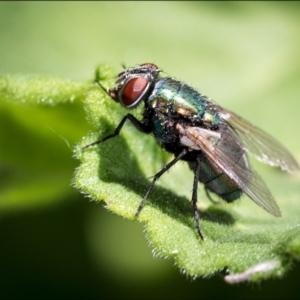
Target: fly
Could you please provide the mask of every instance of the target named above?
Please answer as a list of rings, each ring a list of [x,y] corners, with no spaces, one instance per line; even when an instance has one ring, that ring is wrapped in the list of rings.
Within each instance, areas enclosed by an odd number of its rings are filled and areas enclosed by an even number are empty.
[[[127,119],[140,131],[147,134],[152,133],[159,144],[169,152],[175,155],[174,159],[155,175],[136,212],[136,217],[140,214],[155,183],[163,174],[180,160],[187,161],[191,170],[194,172],[193,189],[191,200],[193,208],[196,230],[199,236],[203,240],[202,234],[199,222],[199,212],[197,206],[197,191],[199,182],[203,183],[205,189],[210,199],[210,192],[214,193],[227,202],[231,202],[241,197],[244,192],[257,204],[274,216],[281,217],[281,212],[266,184],[256,172],[252,170],[248,159],[247,152],[251,153],[255,158],[264,163],[276,167],[280,167],[283,171],[291,172],[299,170],[299,165],[287,149],[274,138],[234,113],[213,103],[211,99],[184,83],[169,77],[160,76],[161,70],[153,63],[145,63],[133,68],[127,69],[119,74],[114,88],[106,89],[99,83],[100,87],[114,100],[128,109],[132,109],[144,102],[143,118],[139,120],[130,113],[125,115],[113,133],[82,148],[84,149],[99,144],[118,135]]]

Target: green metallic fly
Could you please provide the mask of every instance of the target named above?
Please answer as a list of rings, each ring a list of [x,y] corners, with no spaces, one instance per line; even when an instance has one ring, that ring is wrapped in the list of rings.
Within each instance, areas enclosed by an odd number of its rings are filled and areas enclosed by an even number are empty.
[[[271,214],[277,217],[281,216],[280,210],[268,188],[259,175],[251,169],[246,151],[253,154],[255,158],[264,163],[291,172],[299,170],[299,165],[285,147],[268,134],[232,112],[213,103],[211,99],[195,90],[187,84],[169,77],[160,77],[161,70],[155,64],[145,63],[133,68],[127,69],[119,74],[116,82],[117,86],[107,90],[99,83],[102,89],[113,99],[129,109],[133,109],[140,103],[144,103],[143,119],[139,120],[129,113],[123,118],[113,133],[95,142],[85,146],[84,149],[103,142],[118,135],[127,119],[140,131],[147,134],[152,133],[159,144],[169,152],[174,154],[175,158],[155,175],[136,212],[136,216],[139,215],[155,183],[166,171],[180,160],[187,161],[194,174],[192,201],[197,233],[202,240],[203,238],[199,223],[199,212],[197,206],[197,194],[198,182],[203,183],[207,194],[211,191],[227,202],[231,202],[241,197],[243,193],[247,194],[254,202]]]

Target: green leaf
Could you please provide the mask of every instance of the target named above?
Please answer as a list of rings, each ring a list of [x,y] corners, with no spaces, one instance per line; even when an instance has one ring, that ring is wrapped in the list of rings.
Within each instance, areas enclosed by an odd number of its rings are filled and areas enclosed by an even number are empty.
[[[1,212],[38,207],[66,199],[71,193],[75,194],[70,185],[72,174],[77,163],[72,157],[72,146],[88,129],[85,123],[81,101],[91,86],[91,82],[84,84],[61,79],[36,76],[9,75],[0,77],[0,201]],[[74,125],[78,122],[83,123],[79,128]]]
[[[140,133],[129,124],[124,126],[119,136],[109,140],[102,144],[82,150],[82,147],[112,133],[127,111],[111,99],[96,85],[88,94],[84,101],[89,122],[98,130],[85,136],[76,149],[76,157],[81,160],[81,165],[77,170],[74,182],[75,186],[95,200],[105,202],[108,209],[128,219],[143,222],[146,236],[155,257],[172,259],[181,271],[192,277],[202,276],[207,277],[225,269],[230,273],[227,282],[236,282],[246,280],[256,281],[264,278],[280,276],[291,266],[292,258],[300,259],[300,231],[299,220],[300,210],[298,200],[300,189],[298,182],[299,175],[288,175],[268,167],[261,168],[259,172],[266,181],[277,201],[283,214],[283,218],[276,218],[266,213],[245,196],[241,200],[231,204],[221,203],[215,204],[206,199],[205,192],[200,192],[198,203],[201,217],[201,226],[205,238],[202,242],[196,234],[191,204],[192,174],[184,163],[179,163],[159,180],[152,191],[139,217],[134,216],[138,206],[150,183],[150,177],[159,171],[171,157],[159,147],[152,136]],[[112,86],[116,74],[106,66],[99,68],[99,78],[103,86]],[[233,273],[238,277],[230,277]],[[136,112],[138,117],[142,112]]]

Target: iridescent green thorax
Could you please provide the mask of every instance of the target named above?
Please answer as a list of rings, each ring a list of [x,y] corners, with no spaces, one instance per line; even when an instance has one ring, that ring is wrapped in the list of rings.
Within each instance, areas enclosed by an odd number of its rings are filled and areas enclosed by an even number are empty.
[[[202,126],[209,129],[217,129],[220,122],[220,117],[207,97],[201,94],[187,85],[171,78],[163,78],[156,83],[152,92],[147,100],[148,106],[165,116],[175,117],[179,117],[183,118],[191,123],[191,125],[195,125]]]

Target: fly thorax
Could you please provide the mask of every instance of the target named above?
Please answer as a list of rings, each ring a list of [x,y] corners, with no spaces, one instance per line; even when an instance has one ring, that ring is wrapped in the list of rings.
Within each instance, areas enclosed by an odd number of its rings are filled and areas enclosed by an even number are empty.
[[[151,119],[153,126],[153,133],[157,141],[162,144],[163,148],[167,144],[175,144],[178,138],[175,131],[174,126],[174,121],[170,118],[164,114],[159,112],[160,111],[155,111],[155,114],[153,114]]]
[[[220,123],[220,117],[215,108],[211,107],[212,106],[207,106],[205,112],[202,117],[202,124],[206,127],[212,129],[216,129]]]
[[[152,110],[153,109],[156,112],[154,113],[158,113],[162,114],[167,115],[170,113],[170,106],[166,99],[160,96],[155,96],[148,100],[148,104]]]

